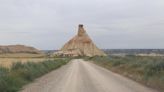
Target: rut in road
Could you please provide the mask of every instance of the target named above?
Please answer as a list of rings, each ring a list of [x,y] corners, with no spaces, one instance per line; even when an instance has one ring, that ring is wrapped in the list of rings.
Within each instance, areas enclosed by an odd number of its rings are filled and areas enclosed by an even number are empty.
[[[55,70],[48,74],[40,78],[33,83],[26,86],[24,88],[21,92],[157,92],[157,91],[150,88],[148,88],[142,85],[131,80],[121,76],[117,74],[91,63],[86,61],[84,61],[81,59],[75,59],[71,61],[71,62],[64,66],[56,70]]]

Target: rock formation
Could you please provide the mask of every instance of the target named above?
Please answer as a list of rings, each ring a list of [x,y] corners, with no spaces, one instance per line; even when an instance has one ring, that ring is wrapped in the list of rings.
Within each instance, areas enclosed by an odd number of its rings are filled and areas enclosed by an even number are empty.
[[[84,26],[80,24],[78,30],[78,34],[66,43],[61,49],[61,50],[55,53],[56,55],[67,56],[91,56],[89,57],[96,56],[106,56],[106,54],[98,48],[96,46],[90,38],[86,32],[83,27]]]
[[[28,53],[35,54],[39,54],[42,52],[32,47],[21,45],[9,45],[7,46],[0,46],[0,54],[6,54],[10,53],[8,54],[15,53]]]

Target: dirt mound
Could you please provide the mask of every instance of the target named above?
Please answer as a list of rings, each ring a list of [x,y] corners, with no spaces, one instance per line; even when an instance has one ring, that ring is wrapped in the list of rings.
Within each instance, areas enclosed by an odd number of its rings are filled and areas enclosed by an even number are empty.
[[[6,46],[0,46],[0,54],[3,54],[14,53],[12,54],[17,53],[24,53],[37,54],[41,54],[42,52],[34,48],[29,46],[19,45],[10,45]]]
[[[84,26],[80,24],[78,30],[78,34],[70,40],[64,45],[60,51],[55,53],[56,55],[60,54],[62,56],[106,56],[106,54],[98,48],[97,47],[90,38],[86,32],[83,27]]]

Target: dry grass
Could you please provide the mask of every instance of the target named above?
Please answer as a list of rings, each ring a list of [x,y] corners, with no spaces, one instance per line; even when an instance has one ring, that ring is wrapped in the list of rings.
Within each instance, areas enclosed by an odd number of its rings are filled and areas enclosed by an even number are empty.
[[[24,63],[29,62],[41,62],[46,60],[46,58],[0,58],[0,66],[10,68],[11,67],[13,63],[20,62]]]
[[[29,62],[38,62],[45,61],[46,60],[45,55],[46,54],[35,54],[21,53],[18,53],[14,54],[0,54],[0,66],[10,68],[11,67],[13,63],[20,62],[24,63]]]
[[[15,54],[0,54],[0,58],[24,58],[22,57],[27,58],[41,58],[45,57],[45,54],[35,54],[21,53],[17,53]]]

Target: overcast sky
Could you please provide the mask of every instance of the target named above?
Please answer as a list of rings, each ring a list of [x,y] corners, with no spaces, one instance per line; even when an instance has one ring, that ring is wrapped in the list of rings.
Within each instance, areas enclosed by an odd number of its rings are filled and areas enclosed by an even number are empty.
[[[33,46],[39,49],[60,49],[64,44],[66,42],[71,38],[77,33],[77,27],[79,23],[83,24],[87,32],[98,47],[103,48],[115,49],[120,48],[164,48],[164,0],[0,0],[0,45],[21,44]]]

